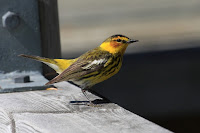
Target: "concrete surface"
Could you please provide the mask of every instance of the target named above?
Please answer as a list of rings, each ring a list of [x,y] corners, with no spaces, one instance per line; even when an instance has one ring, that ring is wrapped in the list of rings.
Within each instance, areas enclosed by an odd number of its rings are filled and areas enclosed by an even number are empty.
[[[79,133],[94,133],[92,132],[103,133],[107,132],[110,133],[122,132],[126,133],[128,132],[135,133],[170,133],[170,131],[159,126],[149,121],[122,108],[117,105],[112,103],[104,104],[100,107],[92,107],[80,104],[79,102],[81,101],[85,102],[86,99],[81,92],[80,88],[74,86],[66,82],[54,84],[58,87],[58,90],[44,91],[24,92],[18,93],[14,93],[0,94],[0,133],[64,133],[68,132]],[[97,97],[89,93],[90,99],[95,99],[99,97]]]
[[[133,53],[165,50],[169,49],[186,48],[196,47],[195,46],[184,42],[199,40],[200,30],[199,24],[200,22],[199,12],[200,12],[200,0],[182,0],[181,2],[178,0],[169,0],[165,1],[155,0],[148,1],[144,0],[114,0],[106,1],[108,0],[95,1],[91,0],[79,1],[80,2],[74,1],[58,0],[59,10],[61,33],[62,54],[65,58],[76,57],[90,49],[97,47],[101,43],[108,37],[114,34],[122,34],[126,35],[131,38],[140,40],[140,42],[129,46],[126,53]]]

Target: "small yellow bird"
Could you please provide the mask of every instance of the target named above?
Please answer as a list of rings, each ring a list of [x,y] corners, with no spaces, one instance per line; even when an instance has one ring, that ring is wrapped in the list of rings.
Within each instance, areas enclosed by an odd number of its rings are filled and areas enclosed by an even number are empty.
[[[59,75],[57,76],[46,84],[47,85],[63,81],[71,81],[81,87],[83,89],[81,89],[86,98],[89,100],[90,104],[93,104],[88,97],[85,91],[87,90],[94,85],[103,81],[106,80],[114,75],[120,70],[122,63],[123,56],[128,45],[132,43],[139,41],[137,40],[129,39],[129,38],[123,35],[117,34],[119,35],[114,35],[108,38],[98,47],[89,51],[77,58],[73,59],[52,59],[36,56],[31,56],[22,54],[21,56],[37,60],[46,64],[55,70]]]

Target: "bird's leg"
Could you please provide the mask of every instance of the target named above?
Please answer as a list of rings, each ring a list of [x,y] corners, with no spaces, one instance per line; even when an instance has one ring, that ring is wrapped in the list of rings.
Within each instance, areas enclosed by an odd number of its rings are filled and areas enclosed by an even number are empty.
[[[92,103],[92,102],[89,98],[87,94],[85,89],[81,89],[82,91],[82,92],[86,98],[87,98],[89,102],[88,106],[97,107],[101,107],[101,105],[99,105]]]
[[[86,92],[85,91],[87,90],[81,89],[83,94],[84,94],[84,95],[88,100],[90,103],[90,105],[93,105],[92,101],[90,100]]]

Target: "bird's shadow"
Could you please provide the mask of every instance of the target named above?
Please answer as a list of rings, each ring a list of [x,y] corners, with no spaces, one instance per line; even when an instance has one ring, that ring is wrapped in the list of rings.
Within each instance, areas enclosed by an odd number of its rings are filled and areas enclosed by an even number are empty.
[[[99,104],[103,104],[110,103],[110,101],[106,99],[96,99],[92,101],[92,103],[98,105]],[[88,105],[89,103],[89,101],[70,101],[69,103],[73,105]]]

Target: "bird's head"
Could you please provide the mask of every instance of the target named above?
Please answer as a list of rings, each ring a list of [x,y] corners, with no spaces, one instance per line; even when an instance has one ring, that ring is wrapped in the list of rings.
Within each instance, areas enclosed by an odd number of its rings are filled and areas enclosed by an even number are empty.
[[[129,39],[129,38],[123,35],[121,35],[117,34],[119,35],[114,35],[106,39],[106,40],[99,46],[103,49],[113,54],[119,53],[124,54],[125,51],[128,45],[135,42],[138,42],[138,40]]]

